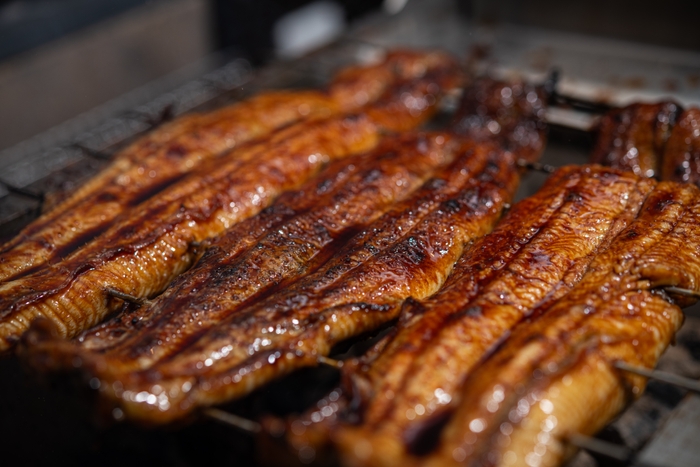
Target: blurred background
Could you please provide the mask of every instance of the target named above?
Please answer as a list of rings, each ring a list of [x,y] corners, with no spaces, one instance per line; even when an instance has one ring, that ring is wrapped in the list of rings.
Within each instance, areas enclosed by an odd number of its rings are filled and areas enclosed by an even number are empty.
[[[173,86],[193,78],[221,63],[221,56],[246,58],[256,67],[275,59],[291,59],[331,41],[368,16],[398,14],[408,0],[119,0],[1,0],[0,5],[0,151],[136,88],[177,72],[169,84]],[[479,23],[513,23],[623,39],[692,50],[700,50],[700,38],[694,22],[700,12],[700,2],[632,0],[592,0],[584,2],[565,2],[553,0],[455,0],[456,12]],[[435,2],[441,9],[446,2]]]

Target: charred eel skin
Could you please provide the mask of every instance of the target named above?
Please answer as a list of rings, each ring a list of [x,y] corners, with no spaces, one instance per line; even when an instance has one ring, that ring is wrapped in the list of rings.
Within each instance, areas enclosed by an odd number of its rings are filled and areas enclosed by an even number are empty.
[[[461,79],[461,73],[456,66],[447,70],[428,70],[419,78],[408,80],[389,89],[380,99],[365,108],[363,113],[303,121],[277,131],[266,140],[237,150],[201,169],[134,210],[129,217],[116,224],[104,234],[60,263],[38,273],[0,286],[0,350],[8,350],[36,317],[43,316],[55,323],[59,336],[72,337],[96,324],[122,304],[105,290],[111,288],[143,299],[161,292],[171,280],[190,266],[197,256],[193,244],[213,236],[265,208],[283,191],[297,188],[320,170],[326,162],[366,150],[376,145],[382,132],[408,130],[426,120],[434,111],[442,91]]]
[[[459,108],[453,120],[452,126],[455,131],[481,141],[498,141],[506,148],[518,154],[520,158],[530,162],[536,161],[542,152],[546,141],[546,127],[545,116],[549,95],[543,86],[537,86],[521,81],[501,81],[488,78],[480,78],[465,89]]]
[[[667,180],[685,183],[693,183],[700,186],[700,109],[692,108],[682,113],[673,129],[666,145],[662,161],[661,176],[662,180]]]
[[[661,170],[663,153],[671,132],[683,109],[679,105],[672,102],[662,102],[653,104],[641,103],[635,103],[622,108],[611,110],[603,117],[599,125],[597,140],[591,158],[591,162],[633,172],[638,176],[652,177],[659,176]]]
[[[598,131],[598,137],[592,157],[592,162],[631,171],[638,175],[658,178],[662,180],[700,185],[700,109],[692,108],[685,110],[673,102],[662,102],[654,104],[639,103],[611,111],[602,118]]]
[[[461,383],[509,330],[543,302],[556,300],[578,282],[597,251],[604,248],[635,217],[654,182],[620,171],[595,166],[582,168],[571,166],[559,170],[537,194],[515,205],[494,231],[474,244],[459,261],[446,284],[439,292],[423,302],[410,301],[405,304],[395,334],[375,361],[348,367],[346,379],[354,384],[343,389],[345,393],[354,391],[353,398],[362,409],[352,417],[362,422],[342,426],[333,433],[333,439],[346,465],[400,465],[430,448],[431,437],[459,401]]]
[[[0,247],[0,281],[8,281],[41,269],[46,264],[56,263],[106,230],[117,218],[190,173],[207,161],[248,141],[264,137],[276,129],[306,118],[330,116],[342,112],[351,112],[377,100],[391,88],[426,74],[454,68],[453,60],[444,54],[432,52],[394,51],[379,64],[363,67],[351,67],[341,72],[325,91],[269,92],[207,114],[186,115],[153,131],[117,154],[115,161],[66,200],[25,228],[17,237]]]
[[[695,186],[661,182],[650,194],[637,218],[615,238],[610,247],[597,256],[580,282],[557,302],[536,310],[530,318],[519,325],[499,349],[469,377],[462,389],[461,404],[442,435],[438,452],[423,460],[425,465],[523,465],[556,466],[565,461],[576,449],[566,441],[573,434],[591,435],[603,427],[629,403],[641,394],[645,383],[644,378],[615,369],[614,363],[619,360],[638,367],[653,368],[683,321],[682,312],[663,292],[657,293],[656,288],[672,285],[696,291],[700,290],[700,239],[697,228],[700,217],[700,192]]]
[[[134,313],[122,313],[112,320],[81,337],[72,345],[60,339],[55,347],[45,340],[40,349],[46,359],[62,360],[65,367],[77,355],[87,362],[92,358],[87,352],[101,351],[102,357],[95,357],[114,379],[133,371],[145,369],[166,358],[179,352],[207,330],[253,301],[291,284],[313,270],[350,236],[356,233],[385,212],[396,202],[406,198],[441,167],[449,164],[465,143],[447,133],[412,133],[384,139],[376,149],[332,164],[298,191],[285,193],[271,206],[259,214],[235,226],[215,241],[195,267],[178,278],[163,295]],[[57,355],[67,346],[63,356]]]
[[[439,289],[466,246],[490,230],[514,192],[518,178],[512,154],[493,144],[471,142],[462,147],[455,161],[442,169],[411,196],[398,204],[354,237],[317,270],[285,288],[219,321],[185,349],[145,370],[121,375],[116,381],[108,376],[108,369],[96,377],[102,377],[101,393],[105,400],[117,405],[127,417],[143,423],[165,423],[191,415],[196,409],[224,402],[244,395],[273,379],[305,366],[315,366],[319,355],[327,355],[333,345],[342,340],[380,326],[396,317],[403,299],[409,296],[426,297]]]

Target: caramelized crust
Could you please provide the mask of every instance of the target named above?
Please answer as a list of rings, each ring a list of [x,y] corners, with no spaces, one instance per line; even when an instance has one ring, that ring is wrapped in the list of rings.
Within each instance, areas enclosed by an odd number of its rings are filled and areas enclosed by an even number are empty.
[[[187,115],[150,133],[118,154],[114,162],[65,201],[29,225],[15,238],[0,248],[0,282],[17,278],[39,269],[45,264],[57,262],[106,230],[118,217],[184,177],[208,160],[245,142],[268,134],[273,130],[305,118],[326,117],[340,112],[355,111],[365,104],[373,102],[391,92],[391,87],[408,87],[417,78],[434,75],[427,86],[439,75],[447,80],[439,84],[451,87],[459,84],[460,76],[453,60],[442,53],[399,51],[389,54],[383,62],[369,67],[355,67],[342,71],[326,91],[271,92],[253,97],[246,101],[204,115]],[[417,109],[420,114],[428,105],[420,98],[415,101],[424,108]]]
[[[353,394],[353,399],[362,398],[361,424],[356,427],[345,425],[332,436],[347,465],[395,465],[411,454],[420,454],[430,446],[428,439],[449,414],[450,408],[459,403],[459,385],[495,344],[518,322],[542,302],[556,300],[578,282],[594,255],[634,218],[653,183],[630,174],[594,166],[562,168],[537,194],[516,205],[493,233],[476,242],[458,263],[452,275],[440,292],[423,302],[408,302],[405,306],[395,335],[378,358],[364,371],[351,370],[355,388],[364,388],[364,394]]]
[[[633,399],[642,393],[644,378],[614,369],[614,362],[622,361],[635,366],[652,368],[682,323],[682,311],[653,290],[656,286],[670,284],[697,291],[700,277],[700,241],[696,227],[700,217],[700,193],[695,186],[662,182],[653,190],[636,220],[617,236],[608,249],[597,255],[582,280],[568,293],[554,304],[537,309],[530,319],[519,325],[496,353],[470,375],[463,387],[459,407],[442,435],[438,451],[420,463],[428,465],[535,465],[544,466],[559,465],[575,451],[566,441],[571,434],[591,435],[603,427]],[[687,268],[684,275],[674,273],[678,262]]]
[[[379,326],[395,317],[402,300],[408,296],[426,297],[439,289],[466,245],[489,230],[514,192],[518,178],[511,155],[490,144],[465,143],[459,150],[459,157],[417,191],[352,239],[317,271],[286,288],[221,320],[197,339],[191,346],[143,371],[119,375],[119,385],[115,386],[106,366],[95,365],[104,396],[120,406],[127,416],[147,423],[164,423],[187,415],[199,407],[220,403],[243,395],[272,379],[304,366],[316,366],[318,355],[326,355],[335,343]],[[149,404],[154,398],[137,396],[145,392],[154,396],[157,403]]]
[[[329,87],[328,92],[332,100],[339,105],[342,111],[349,112],[376,100],[383,95],[398,82],[413,80],[429,74],[433,74],[440,70],[453,74],[451,83],[442,83],[448,90],[463,85],[464,76],[455,73],[457,66],[456,62],[450,55],[437,51],[421,51],[402,49],[389,51],[384,59],[377,64],[366,66],[352,66],[344,68],[334,78],[332,83]],[[434,88],[433,93],[438,91]]]
[[[682,110],[680,106],[672,102],[663,102],[655,104],[638,103],[608,112],[603,118],[598,129],[597,141],[591,157],[592,162],[624,170],[629,170],[640,176],[652,177],[658,176],[662,165],[661,161],[665,146]]]
[[[5,349],[25,330],[34,318],[41,316],[51,319],[58,328],[61,336],[70,337],[99,322],[106,314],[120,306],[119,301],[110,297],[106,289],[111,288],[140,297],[146,298],[158,293],[178,274],[189,267],[197,255],[192,245],[224,230],[232,224],[254,214],[271,202],[275,196],[285,189],[292,188],[318,170],[326,160],[362,150],[376,144],[378,128],[364,116],[335,118],[305,123],[282,131],[287,137],[253,146],[244,155],[242,150],[210,173],[190,177],[138,209],[127,219],[117,224],[102,236],[57,265],[30,276],[0,285],[0,338]]]
[[[532,162],[536,161],[544,149],[546,128],[545,117],[548,96],[544,89],[521,81],[507,82],[485,78],[481,78],[465,89],[461,104],[453,122],[454,130],[478,140],[499,141],[508,149],[519,154],[522,159]]]
[[[196,267],[179,277],[167,292],[137,312],[136,323],[134,313],[123,313],[79,339],[80,345],[73,348],[69,355],[58,357],[61,347],[54,348],[47,342],[42,343],[41,351],[68,362],[76,355],[90,360],[83,350],[109,350],[100,360],[108,369],[113,379],[135,370],[144,369],[180,351],[208,329],[254,300],[292,283],[315,269],[346,239],[378,217],[394,204],[414,191],[441,166],[451,161],[461,144],[447,134],[430,134],[418,133],[385,139],[375,150],[334,164],[299,190],[285,194],[268,209],[230,229],[212,245]]]
[[[679,182],[700,184],[700,109],[692,108],[683,112],[672,131],[664,152],[661,171],[661,179]]]
[[[0,350],[7,350],[38,316],[44,316],[54,322],[61,337],[72,337],[97,323],[120,306],[120,301],[111,297],[106,289],[111,288],[141,298],[147,298],[161,292],[171,280],[190,266],[197,255],[193,244],[219,234],[236,223],[259,212],[284,191],[297,188],[319,170],[325,162],[368,149],[377,144],[381,131],[404,130],[418,125],[433,113],[442,85],[453,80],[458,73],[441,70],[435,74],[427,73],[419,79],[410,81],[392,90],[363,114],[305,121],[280,130],[265,141],[242,148],[200,170],[141,206],[103,235],[59,264],[33,275],[0,286]]]

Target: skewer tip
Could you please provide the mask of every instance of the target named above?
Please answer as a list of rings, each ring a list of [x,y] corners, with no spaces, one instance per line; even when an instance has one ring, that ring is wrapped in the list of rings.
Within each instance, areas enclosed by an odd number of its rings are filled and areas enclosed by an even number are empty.
[[[344,364],[344,362],[326,357],[324,356],[320,356],[316,358],[319,364],[323,364],[334,367],[338,369],[339,369],[343,368]]]
[[[262,432],[262,427],[259,423],[230,413],[217,408],[208,408],[203,410],[203,415],[208,418],[249,433],[256,434]]]

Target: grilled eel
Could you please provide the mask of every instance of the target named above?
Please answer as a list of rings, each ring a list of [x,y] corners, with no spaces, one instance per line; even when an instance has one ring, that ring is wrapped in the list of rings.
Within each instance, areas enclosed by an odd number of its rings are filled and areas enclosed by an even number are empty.
[[[431,438],[459,401],[459,385],[495,344],[520,320],[543,302],[554,301],[578,282],[595,254],[601,249],[633,219],[653,185],[652,181],[624,172],[596,166],[579,167],[571,166],[559,170],[536,195],[517,203],[493,232],[475,243],[456,265],[453,274],[441,290],[424,302],[410,301],[406,303],[394,335],[374,362],[344,368],[353,386],[344,388],[344,393],[353,392],[352,397],[361,410],[353,415],[360,423],[344,424],[333,432],[333,441],[346,465],[398,465],[408,461],[411,455],[421,454],[430,447]]]
[[[43,265],[57,262],[108,228],[118,217],[199,167],[204,162],[247,141],[259,138],[278,128],[306,118],[331,115],[355,110],[376,100],[391,87],[429,73],[442,72],[453,73],[455,65],[451,58],[441,53],[398,51],[389,54],[382,63],[367,67],[352,67],[341,72],[325,91],[269,92],[207,114],[187,115],[150,133],[119,153],[113,163],[65,201],[29,225],[16,237],[0,248],[0,281],[8,281],[40,269]]]
[[[421,77],[391,88],[387,95],[365,108],[363,113],[304,121],[280,130],[264,141],[239,149],[196,172],[141,206],[102,235],[61,262],[37,273],[0,286],[0,351],[9,349],[35,318],[42,316],[51,319],[61,337],[72,337],[98,322],[122,304],[108,291],[112,289],[141,298],[151,297],[162,291],[172,279],[189,267],[197,256],[196,244],[209,237],[219,234],[236,223],[259,212],[284,191],[296,188],[320,170],[326,162],[376,146],[381,133],[388,130],[405,131],[425,121],[435,110],[441,90],[451,87],[460,74],[457,68],[426,73]]]
[[[691,108],[682,113],[673,129],[666,145],[662,160],[661,175],[662,180],[667,180],[700,185],[700,108]]]
[[[661,181],[648,197],[638,217],[614,240],[610,247],[595,258],[584,277],[569,293],[553,304],[536,310],[531,318],[518,326],[502,346],[469,377],[462,390],[460,405],[441,438],[439,450],[421,463],[428,465],[465,465],[558,466],[576,451],[567,440],[574,434],[590,435],[601,429],[629,403],[643,392],[645,378],[615,368],[616,361],[639,367],[653,368],[684,319],[681,311],[665,293],[654,290],[669,285],[700,291],[700,238],[697,227],[700,217],[700,191],[694,186]]]
[[[377,359],[365,357],[344,367],[344,385],[335,392],[340,394],[324,413],[317,411],[294,421],[298,427],[286,433],[286,441],[297,452],[324,452],[329,432],[347,464],[388,465],[407,462],[411,454],[419,454],[430,446],[430,438],[444,421],[459,398],[459,384],[494,343],[537,304],[556,299],[578,280],[594,255],[633,218],[653,183],[628,173],[597,167],[568,167],[559,170],[535,195],[516,204],[493,232],[475,243],[458,262],[453,273],[440,291],[425,302],[407,301],[395,332],[379,346]],[[353,401],[354,409],[342,409],[349,399]]]
[[[681,107],[673,102],[662,102],[654,104],[637,103],[609,111],[602,119],[598,127],[598,137],[591,158],[591,162],[625,170],[629,170],[640,176],[652,177],[658,176],[661,170],[661,162],[664,150],[672,130],[682,111]]]
[[[128,372],[147,368],[183,349],[206,330],[256,299],[299,279],[319,265],[347,238],[363,228],[421,185],[440,167],[452,161],[467,143],[446,133],[412,133],[385,139],[372,151],[335,162],[297,191],[285,193],[272,205],[257,215],[231,228],[211,246],[196,267],[181,276],[160,296],[151,303],[132,313],[123,313],[79,337],[75,343],[64,341],[35,343],[32,354],[43,353],[54,369],[59,358],[68,366],[76,355],[86,362],[93,358],[113,379]],[[84,351],[101,352],[100,356],[93,357]],[[190,325],[196,319],[197,326]]]
[[[536,161],[542,152],[546,141],[545,135],[546,129],[545,116],[549,95],[544,86],[537,86],[521,81],[500,81],[485,77],[478,79],[465,90],[458,110],[453,121],[453,128],[457,131],[478,140],[498,140],[508,149],[519,154],[520,158],[530,162]]]
[[[140,372],[131,371],[112,379],[106,366],[94,374],[101,381],[100,390],[104,398],[114,404],[128,417],[144,423],[165,423],[192,414],[194,410],[242,396],[269,381],[304,366],[316,366],[319,355],[327,355],[334,343],[375,328],[393,319],[399,311],[401,301],[409,296],[426,297],[439,289],[466,245],[490,230],[514,192],[518,178],[512,154],[492,143],[472,143],[463,147],[456,159],[414,193],[348,241],[338,252],[314,272],[286,287],[222,319],[184,349]],[[153,348],[142,348],[144,355]],[[168,341],[157,344],[167,348]],[[187,325],[198,327],[196,322]]]

